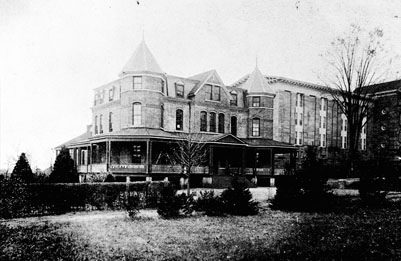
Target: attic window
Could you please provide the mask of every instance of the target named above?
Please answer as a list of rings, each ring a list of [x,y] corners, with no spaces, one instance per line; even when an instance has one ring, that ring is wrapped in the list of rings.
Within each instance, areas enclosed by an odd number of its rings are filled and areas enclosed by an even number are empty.
[[[221,90],[220,86],[216,86],[208,84],[206,84],[205,87],[206,96],[206,100],[216,101],[220,101],[221,97]]]
[[[231,93],[232,99],[230,101],[230,105],[237,106],[238,104],[238,95],[235,93]]]
[[[176,93],[176,97],[180,98],[184,98],[184,84],[180,83],[176,83],[175,85]]]

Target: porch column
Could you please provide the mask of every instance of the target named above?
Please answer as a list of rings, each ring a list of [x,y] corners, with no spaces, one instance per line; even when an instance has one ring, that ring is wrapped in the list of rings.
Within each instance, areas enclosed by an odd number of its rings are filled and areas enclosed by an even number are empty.
[[[89,152],[89,162],[88,162],[90,166],[89,168],[89,172],[92,172],[92,164],[93,160],[92,156],[93,158],[92,153],[92,143],[90,143]]]
[[[274,153],[273,149],[270,149],[270,153],[271,167],[271,175],[274,175],[274,168],[275,170],[274,166],[275,168],[274,164],[275,166],[274,161]]]
[[[213,149],[212,145],[210,145],[209,150],[209,173],[210,175],[214,175],[214,166],[213,161],[214,163],[213,156]]]
[[[106,140],[106,171],[108,172],[110,168],[110,158],[111,148],[110,144],[111,146],[111,142],[110,140]]]
[[[246,148],[242,148],[241,153],[242,151],[241,164],[241,175],[245,175],[245,171],[246,157]]]
[[[91,147],[87,146],[86,155],[86,163],[85,161],[86,165],[86,172],[88,175],[89,171],[89,163],[90,165],[89,160],[89,154],[90,148]]]
[[[147,139],[146,144],[147,151],[146,156],[147,172],[147,173],[149,176],[152,172],[152,143],[149,139],[148,141]]]

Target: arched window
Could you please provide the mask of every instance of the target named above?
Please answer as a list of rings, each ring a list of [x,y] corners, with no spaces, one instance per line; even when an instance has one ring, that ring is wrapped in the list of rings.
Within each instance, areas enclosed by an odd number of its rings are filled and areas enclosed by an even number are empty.
[[[260,120],[259,118],[256,118],[252,119],[252,136],[260,136]]]
[[[224,133],[224,125],[225,117],[223,113],[220,113],[218,116],[218,132],[220,133]]]
[[[207,113],[204,111],[203,110],[200,114],[200,131],[207,131]]]
[[[210,123],[209,130],[211,132],[216,132],[216,113],[212,112],[210,114],[210,121],[209,125]]]
[[[141,117],[142,115],[141,104],[139,103],[133,103],[132,110],[132,124],[135,126],[140,126],[142,121]]]
[[[176,112],[176,130],[183,130],[183,111],[181,109],[177,109]]]
[[[237,135],[237,117],[233,116],[231,118],[231,134],[235,136]]]
[[[161,116],[160,121],[160,127],[163,128],[164,128],[164,105],[162,104],[161,106],[161,110],[160,114],[161,112],[160,118]]]

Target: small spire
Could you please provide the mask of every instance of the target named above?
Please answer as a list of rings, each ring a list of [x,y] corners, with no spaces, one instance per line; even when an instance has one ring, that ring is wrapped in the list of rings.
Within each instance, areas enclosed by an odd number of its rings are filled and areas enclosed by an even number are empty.
[[[256,68],[258,68],[258,55],[256,55]]]

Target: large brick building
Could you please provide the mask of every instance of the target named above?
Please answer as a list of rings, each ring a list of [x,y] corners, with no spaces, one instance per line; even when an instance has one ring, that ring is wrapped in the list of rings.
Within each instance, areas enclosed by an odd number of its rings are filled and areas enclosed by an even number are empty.
[[[332,89],[322,86],[290,79],[263,75],[257,67],[248,75],[244,76],[230,86],[226,86],[216,71],[212,70],[186,78],[166,74],[157,63],[144,41],[142,41],[116,80],[95,89],[94,102],[92,109],[92,123],[84,134],[71,140],[60,146],[68,146],[82,178],[89,173],[111,173],[119,179],[130,180],[153,180],[179,176],[182,171],[181,167],[169,161],[168,155],[176,140],[181,139],[183,133],[199,133],[199,140],[207,144],[208,156],[207,162],[195,168],[194,180],[208,184],[221,175],[236,173],[246,175],[262,184],[271,176],[283,173],[285,164],[293,166],[301,148],[305,145],[320,146],[320,156],[327,157],[331,147],[339,151],[347,147],[346,119],[340,112],[331,95]],[[366,149],[366,130],[361,140],[362,150]]]

